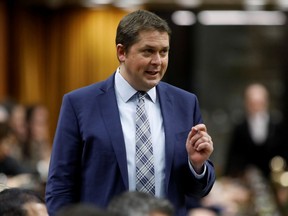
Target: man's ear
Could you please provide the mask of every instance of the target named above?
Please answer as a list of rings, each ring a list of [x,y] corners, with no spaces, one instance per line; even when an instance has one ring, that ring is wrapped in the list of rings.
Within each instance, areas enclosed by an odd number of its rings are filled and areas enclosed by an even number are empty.
[[[124,62],[125,61],[126,55],[124,47],[122,44],[117,44],[116,48],[117,50],[117,57],[120,62]]]

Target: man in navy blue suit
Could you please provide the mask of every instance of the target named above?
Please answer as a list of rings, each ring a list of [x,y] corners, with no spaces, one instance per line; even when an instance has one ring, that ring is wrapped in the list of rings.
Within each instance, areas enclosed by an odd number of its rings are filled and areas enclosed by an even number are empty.
[[[166,198],[174,205],[177,215],[186,215],[187,211],[185,201],[187,197],[200,198],[208,194],[215,182],[215,171],[209,158],[213,150],[213,143],[202,120],[197,99],[195,95],[161,81],[166,71],[168,64],[169,44],[171,33],[170,29],[165,21],[153,13],[143,10],[138,10],[127,15],[120,22],[117,29],[116,40],[117,55],[120,65],[114,74],[106,80],[71,92],[64,96],[54,140],[46,192],[46,200],[48,212],[52,216],[63,206],[77,202],[92,203],[99,207],[105,208],[113,197],[123,192],[136,190],[135,133],[136,98],[135,94],[139,91],[147,93],[145,104],[148,115],[152,136],[155,176],[155,196]]]

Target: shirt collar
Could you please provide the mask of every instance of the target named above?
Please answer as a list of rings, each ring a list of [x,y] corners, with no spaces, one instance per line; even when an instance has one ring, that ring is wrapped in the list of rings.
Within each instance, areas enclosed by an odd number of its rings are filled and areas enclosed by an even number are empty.
[[[118,68],[115,75],[115,88],[117,92],[121,98],[125,103],[129,101],[137,92],[123,77],[120,72]],[[155,103],[156,101],[156,88],[154,87],[147,92],[147,93],[152,102]]]

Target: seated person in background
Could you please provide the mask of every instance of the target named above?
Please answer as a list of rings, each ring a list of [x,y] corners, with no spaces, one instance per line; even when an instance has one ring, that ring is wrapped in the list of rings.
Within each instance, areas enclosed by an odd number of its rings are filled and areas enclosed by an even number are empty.
[[[39,104],[35,104],[27,107],[26,117],[27,133],[27,138],[24,147],[24,156],[25,162],[30,169],[38,172],[43,182],[45,182],[48,174],[48,170],[50,159],[51,147],[50,143],[49,120],[49,112],[46,106]]]
[[[98,208],[94,205],[82,203],[78,203],[76,204],[72,204],[64,207],[59,210],[56,214],[56,216],[110,216],[110,215],[107,211]],[[112,215],[115,216],[117,215]]]
[[[10,187],[23,187],[31,189],[39,189],[39,184],[38,175],[37,175],[20,161],[19,161],[11,155],[10,143],[11,145],[10,139],[13,139],[13,133],[11,136],[11,130],[6,121],[5,122],[0,123],[0,183],[3,188]]]
[[[0,215],[3,216],[48,216],[48,215],[45,203],[43,198],[35,192],[36,191],[26,189],[18,188],[8,188],[0,192]]]
[[[23,162],[24,157],[23,152],[23,148],[27,138],[26,116],[26,106],[15,101],[11,100],[8,100],[2,103],[6,110],[8,114],[7,124],[8,124],[11,130],[11,136],[9,142],[10,156],[14,158],[15,160]]]
[[[202,207],[198,207],[200,208],[196,208],[191,210],[190,211],[188,214],[188,216],[216,216],[220,215],[218,214],[214,211],[211,209]]]
[[[7,122],[9,118],[9,114],[6,108],[0,103],[0,122],[2,123],[3,122]]]
[[[174,216],[174,209],[172,205],[168,200],[155,197],[143,192],[129,191],[115,197],[108,206],[108,211],[118,216]]]
[[[4,174],[7,176],[13,176],[25,173],[28,173],[28,170],[20,164],[21,163],[14,158],[10,156],[9,142],[10,136],[10,129],[7,123],[1,121],[0,126],[0,173]]]

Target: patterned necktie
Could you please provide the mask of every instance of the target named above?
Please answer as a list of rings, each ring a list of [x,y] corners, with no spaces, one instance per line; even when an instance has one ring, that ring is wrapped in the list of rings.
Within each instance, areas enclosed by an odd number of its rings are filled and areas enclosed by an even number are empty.
[[[136,109],[136,190],[148,193],[155,195],[155,186],[154,165],[153,152],[150,127],[147,114],[145,108],[145,100],[144,100],[146,93],[144,92],[138,92],[137,95],[138,101]]]

